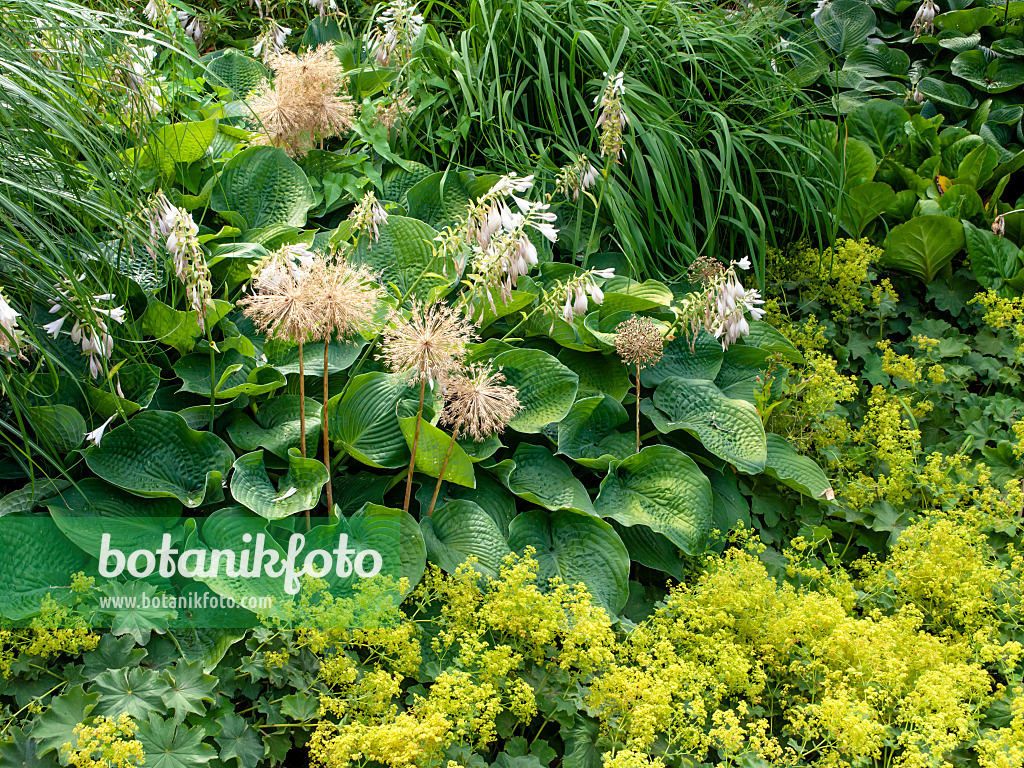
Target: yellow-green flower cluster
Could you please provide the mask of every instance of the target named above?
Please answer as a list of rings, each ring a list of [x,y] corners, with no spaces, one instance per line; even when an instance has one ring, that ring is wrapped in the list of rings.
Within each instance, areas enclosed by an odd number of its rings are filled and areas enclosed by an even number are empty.
[[[75,743],[68,742],[63,744],[61,752],[66,764],[78,768],[137,768],[145,763],[142,743],[133,737],[138,727],[128,714],[122,714],[118,718],[99,716],[89,725],[82,723],[75,725],[73,732],[76,739]]]

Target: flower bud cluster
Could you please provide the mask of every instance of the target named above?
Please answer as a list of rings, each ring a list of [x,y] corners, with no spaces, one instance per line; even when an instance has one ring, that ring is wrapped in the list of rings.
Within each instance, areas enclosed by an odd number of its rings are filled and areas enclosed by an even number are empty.
[[[398,52],[403,64],[411,58],[413,43],[419,35],[424,23],[424,17],[417,12],[416,3],[409,3],[405,0],[392,0],[380,14],[377,20],[379,27],[370,36],[367,42],[368,47],[378,65],[387,67]]]
[[[595,126],[600,130],[600,139],[599,143],[602,157],[607,156],[617,163],[624,157],[623,131],[630,122],[623,106],[623,98],[625,94],[624,79],[624,72],[620,72],[609,80],[601,94],[595,98],[595,104],[600,113]],[[606,71],[603,76],[609,77]]]
[[[83,354],[88,356],[89,372],[94,378],[99,377],[103,370],[103,359],[111,359],[114,349],[114,340],[109,331],[108,322],[112,321],[120,324],[124,322],[126,314],[122,306],[112,308],[102,307],[101,304],[116,299],[112,293],[93,295],[86,305],[72,289],[72,285],[66,283],[57,289],[58,297],[50,307],[49,314],[54,315],[62,313],[60,317],[43,326],[43,330],[55,339],[59,336],[67,319],[72,316],[76,317],[68,335],[74,343],[80,345]],[[84,273],[76,279],[81,282],[87,277]]]
[[[198,237],[198,228],[190,214],[182,208],[174,206],[162,192],[158,192],[150,212],[150,229],[151,241],[149,245],[150,254],[157,259],[161,245],[171,254],[175,275],[185,287],[189,304],[196,313],[200,331],[205,330],[205,320],[207,305],[211,299],[212,289],[210,274]]]
[[[370,242],[368,247],[379,240],[379,226],[386,224],[388,219],[387,212],[377,199],[372,191],[368,191],[364,195],[363,199],[354,207],[349,217],[352,224],[352,233],[354,237],[364,233],[368,234]]]
[[[572,323],[575,316],[584,316],[588,310],[589,304],[588,295],[598,306],[603,302],[604,294],[593,278],[602,278],[606,279],[614,277],[614,268],[608,268],[599,270],[588,270],[582,274],[568,281],[565,287],[566,293],[565,303],[561,313],[562,318],[568,323]]]

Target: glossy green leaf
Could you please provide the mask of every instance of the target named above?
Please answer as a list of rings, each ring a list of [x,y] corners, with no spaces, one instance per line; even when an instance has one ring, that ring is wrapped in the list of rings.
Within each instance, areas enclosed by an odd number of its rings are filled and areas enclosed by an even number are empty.
[[[595,602],[614,616],[622,609],[628,597],[629,554],[612,527],[598,517],[571,511],[548,511],[532,509],[522,513],[512,521],[508,543],[510,548],[520,554],[524,554],[529,546],[538,562],[538,582],[543,585],[554,577],[569,585],[584,584]]]
[[[240,215],[249,229],[255,229],[274,224],[283,224],[301,227],[305,225],[307,212],[315,203],[313,192],[305,175],[283,149],[258,146],[246,149],[234,156],[225,163],[218,184],[213,188],[210,204],[212,209],[219,212],[232,211]]]
[[[607,394],[620,402],[631,389],[633,384],[629,377],[626,367],[617,355],[578,351],[573,349],[562,349],[558,355],[558,361],[578,375],[579,380],[577,396],[581,398]]]
[[[1006,92],[1024,84],[1024,62],[1008,58],[998,57],[989,62],[981,50],[974,49],[959,53],[949,66],[952,74],[970,83],[983,91],[993,94]]]
[[[551,510],[568,509],[594,514],[594,508],[583,484],[573,476],[568,466],[544,447],[521,443],[516,449],[511,460],[504,461],[496,468],[509,490],[526,500]]]
[[[925,215],[916,217],[891,229],[886,249],[881,259],[881,264],[913,275],[925,282],[931,282],[942,268],[963,248],[965,240],[962,226],[958,220],[940,215]]]
[[[53,521],[45,518],[29,518],[9,515],[0,519],[0,549],[9,555],[0,559],[0,616],[13,620],[19,620],[37,614],[44,598],[51,593],[56,597],[71,584],[72,575],[87,568],[90,558],[67,539]],[[10,555],[17,552],[17,558]]]
[[[669,538],[673,543],[689,555],[701,554],[711,529],[712,515],[712,493],[709,481],[689,456],[670,446],[656,445],[647,447],[620,462],[613,462],[600,487],[600,492],[593,505],[598,515],[615,520],[625,526],[642,525]]]
[[[416,470],[435,479],[439,474],[446,455],[449,454],[448,463],[445,469],[444,480],[471,488],[475,486],[473,462],[457,440],[449,449],[451,435],[421,418],[419,438],[416,454]],[[411,454],[412,446],[415,436],[416,416],[399,418],[399,424]]]
[[[145,411],[105,435],[100,445],[89,448],[85,453],[86,463],[96,475],[115,486],[144,497],[174,497],[190,508],[199,506],[206,497],[208,488],[218,488],[234,461],[234,454],[221,438],[210,433],[191,430],[180,415],[165,411]]]
[[[234,463],[230,486],[231,492],[236,501],[268,520],[283,518],[313,508],[317,504],[322,490],[328,479],[328,470],[318,459],[302,457],[298,449],[293,448],[288,451],[289,470],[278,480],[276,486],[269,476],[263,460],[263,451],[259,450],[240,456]]]
[[[548,424],[559,421],[567,415],[575,399],[580,378],[554,357],[540,350],[520,348],[507,351],[495,356],[493,366],[504,374],[507,384],[516,387],[522,410],[508,423],[512,430],[527,433],[538,433]]]
[[[254,420],[247,411],[236,412],[227,428],[227,433],[232,443],[244,452],[251,452],[263,447],[280,458],[287,459],[289,448],[300,448],[300,435],[301,425],[298,395],[277,395],[259,407]],[[305,403],[306,430],[305,441],[308,454],[315,455],[318,447],[321,404],[307,397]]]
[[[183,357],[174,366],[175,374],[184,381],[179,391],[209,396],[213,385],[217,386],[216,398],[229,400],[243,394],[253,396],[269,393],[284,386],[286,382],[284,375],[272,366],[258,366],[256,360],[244,356],[234,349],[229,349],[215,355],[215,373],[211,374],[209,353],[196,353]]]
[[[722,366],[723,352],[721,342],[702,329],[694,342],[692,351],[689,339],[681,335],[668,342],[665,346],[662,358],[654,365],[641,370],[641,383],[646,387],[654,387],[671,377],[678,377],[713,380]]]
[[[413,218],[391,214],[386,223],[379,226],[379,238],[371,244],[367,237],[361,237],[356,249],[350,257],[353,264],[363,264],[380,273],[383,283],[393,285],[402,296],[409,294],[423,300],[445,294],[459,277],[450,268],[447,276],[442,275],[442,262],[434,263],[433,242],[439,232],[423,221]]]
[[[828,497],[832,491],[832,485],[819,466],[810,458],[797,452],[785,438],[774,434],[767,434],[768,455],[765,468],[765,473],[797,491],[823,503],[830,500]]]
[[[748,474],[756,474],[764,469],[767,450],[764,431],[760,417],[752,404],[743,400],[727,398],[711,381],[671,377],[661,384],[654,393],[653,401],[646,401],[646,411],[659,431],[666,433],[677,430],[684,430],[700,440],[704,448]]]
[[[492,517],[475,503],[465,500],[454,500],[435,510],[432,515],[422,517],[420,522],[428,558],[448,573],[454,573],[457,568],[470,557],[475,558],[474,569],[491,578],[498,577],[503,560],[510,552],[504,535]]]
[[[558,426],[558,452],[572,459],[582,466],[602,471],[607,470],[609,463],[624,458],[635,451],[635,434],[617,431],[619,427],[629,420],[628,414],[619,401],[607,395],[579,399]]]

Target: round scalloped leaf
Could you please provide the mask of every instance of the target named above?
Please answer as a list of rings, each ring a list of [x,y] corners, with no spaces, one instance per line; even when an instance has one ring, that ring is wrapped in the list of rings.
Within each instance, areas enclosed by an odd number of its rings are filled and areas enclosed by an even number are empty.
[[[590,353],[571,349],[562,349],[558,355],[558,361],[577,374],[579,380],[577,397],[587,397],[606,394],[621,402],[632,386],[626,367],[617,355],[611,354]]]
[[[598,515],[614,519],[625,526],[642,525],[665,536],[689,555],[700,554],[704,549],[711,527],[713,506],[710,482],[689,456],[670,446],[655,445],[612,465],[608,474],[601,483],[599,495],[593,504]]]
[[[284,375],[272,366],[258,366],[255,359],[244,356],[233,348],[215,355],[214,362],[217,388],[216,397],[222,399],[232,399],[243,394],[253,396],[264,394],[284,386],[286,382]],[[183,383],[179,391],[209,396],[211,392],[210,358],[208,353],[195,353],[182,358],[172,367]]]
[[[258,146],[246,149],[234,156],[225,163],[218,183],[212,191],[210,207],[217,212],[231,211],[240,215],[249,229],[258,229],[273,224],[282,224],[300,227],[305,225],[308,210],[315,204],[315,198],[306,176],[298,165],[288,157],[284,149]]]
[[[435,510],[432,515],[421,520],[420,524],[429,560],[449,573],[454,573],[457,568],[470,557],[476,558],[474,569],[487,576],[497,577],[504,558],[511,552],[504,536],[493,518],[475,503],[465,500],[454,500]]]
[[[322,462],[314,458],[303,458],[298,449],[293,448],[288,451],[289,470],[279,479],[276,487],[268,475],[263,459],[263,450],[258,450],[242,455],[235,461],[230,486],[231,493],[237,501],[267,520],[281,519],[315,507],[319,499],[323,486],[327,483],[329,472]]]
[[[530,349],[514,349],[502,353],[494,358],[493,366],[502,370],[507,384],[516,387],[520,403],[523,408],[508,425],[516,431],[526,433],[538,433],[550,423],[561,421],[569,412],[575,399],[579,383],[578,375],[562,364],[554,357],[540,350]]]
[[[511,522],[508,546],[523,555],[527,547],[533,547],[533,556],[538,562],[538,583],[544,585],[554,577],[569,585],[583,583],[587,588],[595,604],[603,606],[612,616],[618,615],[628,597],[629,555],[620,538],[609,524],[597,517],[570,511],[547,512],[542,510],[531,509],[520,514]]]
[[[669,377],[714,380],[720,370],[724,354],[721,343],[710,334],[702,329],[698,335],[692,351],[688,340],[682,335],[668,342],[665,346],[662,358],[654,365],[641,370],[641,383],[647,387],[656,387]]]
[[[594,508],[582,482],[573,476],[568,466],[556,457],[545,447],[521,443],[516,449],[511,460],[505,460],[495,467],[506,486],[515,494],[526,500],[551,510],[568,509],[594,514]]]
[[[707,450],[732,464],[746,474],[756,474],[764,469],[767,453],[764,429],[759,415],[752,403],[726,397],[712,382],[679,378],[669,378],[654,391],[653,408],[647,407],[645,411],[660,432],[665,433],[681,429],[695,436]]]
[[[459,277],[450,270],[447,278],[441,275],[441,263],[434,264],[433,240],[438,236],[438,231],[419,219],[391,214],[387,221],[378,228],[379,238],[371,244],[368,237],[361,237],[350,259],[355,264],[364,264],[381,274],[383,284],[393,284],[401,295],[409,294],[420,299],[427,299],[445,294]]]
[[[393,469],[409,464],[410,453],[398,420],[397,409],[400,400],[413,400],[418,403],[418,393],[405,375],[373,372],[354,377],[345,392],[329,400],[328,427],[330,439],[338,443],[359,461],[372,467]]]
[[[299,448],[300,432],[299,395],[278,395],[262,405],[256,413],[254,422],[247,412],[237,411],[227,429],[227,433],[232,442],[241,450],[248,452],[263,448],[286,460],[290,448]],[[305,402],[306,422],[306,443],[307,453],[316,454],[320,429],[320,418],[321,404],[307,397]]]
[[[176,500],[169,498],[140,499],[96,478],[85,478],[74,486],[47,500],[46,505],[55,523],[73,543],[94,557],[99,557],[101,540],[103,533],[111,533],[112,546],[123,551],[142,549],[156,550],[161,544],[163,533],[172,533],[172,542],[182,542],[184,530],[179,525],[181,506]]]
[[[831,483],[818,465],[809,457],[799,454],[785,438],[775,434],[767,434],[768,450],[765,473],[787,486],[801,493],[824,503],[830,501],[829,496],[832,489]]]
[[[228,48],[207,64],[207,76],[211,84],[229,88],[236,99],[245,99],[252,90],[270,77],[263,64],[235,49]]]
[[[415,470],[434,478],[437,477],[448,453],[451,436],[424,419],[420,419],[420,431],[416,454]],[[457,441],[452,445],[444,477],[445,481],[471,488],[475,487],[473,461]],[[415,428],[417,416],[399,418],[400,427],[410,451],[415,437]]]
[[[820,38],[837,54],[849,53],[864,43],[876,29],[876,18],[874,10],[868,5],[858,0],[834,0],[825,5],[820,13],[815,16],[814,23]]]
[[[87,569],[90,558],[65,537],[53,520],[43,516],[27,517],[10,515],[0,519],[0,549],[6,556],[0,559],[0,617],[17,621],[38,613],[46,596],[52,592],[56,598],[62,587],[70,586],[73,574]]]
[[[608,395],[580,399],[574,404],[569,413],[558,425],[558,453],[567,456],[583,466],[606,472],[610,462],[619,460],[631,454],[635,448],[635,435],[619,432],[617,428],[628,421],[628,414],[619,401]]]
[[[212,433],[193,431],[179,414],[166,411],[145,411],[105,435],[100,445],[85,450],[85,460],[91,470],[102,479],[122,489],[143,497],[174,497],[190,508],[200,506],[206,497],[208,488],[220,490],[221,481],[234,462],[234,454],[224,441]]]

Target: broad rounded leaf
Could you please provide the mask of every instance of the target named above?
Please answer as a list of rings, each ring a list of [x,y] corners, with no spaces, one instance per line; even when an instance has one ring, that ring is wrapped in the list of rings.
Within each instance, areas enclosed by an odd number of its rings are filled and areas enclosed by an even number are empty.
[[[539,433],[548,424],[559,421],[567,415],[575,399],[579,383],[578,375],[562,364],[554,357],[542,351],[533,349],[514,349],[502,353],[494,358],[493,366],[501,369],[506,378],[506,383],[517,388],[522,409],[508,425],[515,431],[527,433]]]
[[[305,225],[307,212],[315,203],[315,198],[306,176],[295,162],[290,159],[284,149],[267,147],[251,147],[230,158],[225,164],[218,183],[213,189],[210,205],[217,212],[232,211],[240,215],[251,230],[274,224],[283,224],[301,227]]]
[[[59,454],[65,454],[81,445],[87,429],[86,422],[79,411],[68,405],[57,404],[28,408],[28,419],[35,433],[37,441],[43,446]]]
[[[886,249],[880,261],[884,265],[913,275],[925,282],[931,282],[942,268],[963,248],[965,241],[964,232],[959,220],[941,215],[925,215],[916,217],[891,229]]]
[[[12,620],[20,620],[39,612],[43,599],[50,593],[58,594],[60,587],[69,587],[73,573],[87,569],[90,558],[67,539],[53,521],[43,517],[30,518],[8,515],[0,519],[0,548],[7,556],[0,558],[0,616]]]
[[[952,74],[963,79],[984,91],[994,94],[1006,92],[1024,84],[1024,62],[1009,58],[999,57],[989,62],[981,50],[974,49],[959,53],[950,65]]]
[[[253,89],[268,79],[269,75],[265,67],[256,60],[235,49],[228,48],[207,64],[207,76],[212,84],[229,88],[236,99],[245,99]]]
[[[558,452],[589,468],[603,471],[607,469],[610,462],[626,457],[635,450],[635,434],[618,432],[617,428],[629,420],[628,414],[619,401],[608,395],[580,399],[575,403],[567,416],[558,425]]]
[[[596,604],[601,605],[614,617],[621,610],[628,597],[629,554],[619,537],[608,523],[597,517],[570,511],[547,511],[532,509],[520,514],[511,522],[508,545],[511,549],[521,554],[530,546],[534,551],[533,557],[538,561],[538,580],[542,585],[555,576],[570,585],[584,583]]]
[[[234,455],[225,442],[215,435],[190,429],[181,415],[166,411],[144,411],[127,423],[104,435],[101,445],[89,448],[85,453],[86,462],[91,470],[102,479],[118,487],[143,497],[174,497],[190,508],[199,506],[206,497],[208,487],[218,487],[234,461]]]
[[[262,447],[281,458],[287,459],[289,448],[299,448],[301,423],[298,395],[278,395],[262,405],[256,413],[254,421],[247,412],[236,412],[231,423],[227,426],[227,433],[231,441],[240,449],[247,452],[254,451]],[[321,404],[307,397],[305,403],[305,438],[307,453],[316,454],[320,429]]]
[[[465,500],[454,500],[435,510],[432,515],[423,517],[420,522],[428,558],[447,572],[452,573],[470,557],[476,558],[475,569],[486,576],[498,577],[503,560],[510,552],[505,537],[492,517],[475,503]]]
[[[600,492],[594,503],[595,511],[603,517],[609,517],[626,526],[642,525],[665,536],[689,555],[700,554],[704,549],[712,524],[712,492],[710,482],[689,456],[670,446],[658,445],[644,448],[641,452],[612,465],[600,488]]]
[[[862,139],[871,147],[876,155],[880,157],[888,154],[908,140],[903,126],[910,120],[909,114],[895,102],[878,99],[872,99],[852,111],[847,117],[846,126],[851,137]]]
[[[443,296],[460,275],[454,274],[449,266],[447,278],[441,274],[442,262],[434,263],[433,242],[439,232],[426,223],[417,219],[391,214],[386,223],[379,226],[379,238],[371,244],[368,237],[361,237],[356,249],[350,257],[353,264],[363,264],[380,273],[385,284],[393,284],[403,296],[410,293],[418,298],[427,299],[439,293]]]
[[[665,433],[681,429],[695,436],[708,451],[726,460],[747,474],[756,474],[764,469],[767,450],[763,426],[760,417],[752,404],[743,400],[727,398],[711,381],[671,378],[661,384],[655,391],[652,408],[648,400],[646,411],[658,430]]]
[[[689,340],[681,335],[668,342],[665,346],[662,358],[654,365],[641,370],[641,383],[647,387],[655,387],[671,376],[678,377],[713,380],[722,366],[723,354],[721,342],[702,329],[694,341],[692,350]]]
[[[174,371],[183,382],[180,391],[209,396],[213,385],[217,387],[216,398],[231,399],[243,394],[253,396],[268,393],[284,386],[286,382],[284,375],[272,366],[259,366],[253,358],[245,357],[236,350],[229,349],[214,356],[214,372],[211,376],[209,353],[197,353],[185,356],[174,365]]]
[[[620,402],[633,386],[626,367],[617,355],[592,352],[584,352],[571,349],[562,349],[558,355],[558,361],[577,374],[579,380],[577,397],[587,397],[607,394]]]
[[[568,509],[594,514],[593,505],[582,483],[573,476],[568,466],[544,447],[521,443],[517,448],[511,460],[506,460],[496,467],[508,489],[522,498],[551,510]]]
[[[918,84],[919,91],[930,99],[939,103],[963,109],[973,109],[979,104],[967,89],[960,85],[953,83],[949,83],[929,77],[924,77]]]
[[[271,520],[282,518],[313,508],[318,502],[322,488],[326,484],[329,474],[323,463],[314,458],[303,458],[298,449],[293,448],[288,451],[289,470],[279,479],[276,487],[268,475],[263,459],[263,451],[259,450],[240,456],[235,462],[230,487],[232,495],[237,501],[262,517]]]
[[[471,201],[470,196],[460,175],[453,168],[448,171],[435,173],[417,182],[406,193],[406,206],[409,216],[424,222],[438,230],[458,223],[464,218]]]
[[[217,133],[217,120],[209,119],[198,122],[189,122],[166,125],[156,130],[147,143],[143,159],[157,166],[164,174],[173,174],[176,164],[187,164],[197,161],[203,157]]]

